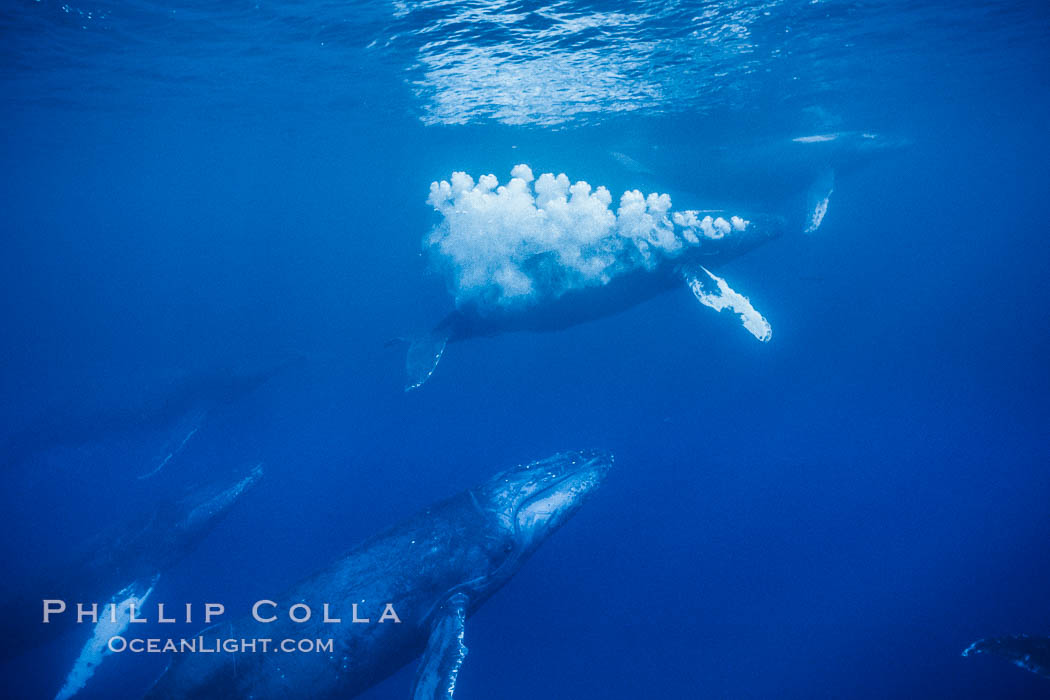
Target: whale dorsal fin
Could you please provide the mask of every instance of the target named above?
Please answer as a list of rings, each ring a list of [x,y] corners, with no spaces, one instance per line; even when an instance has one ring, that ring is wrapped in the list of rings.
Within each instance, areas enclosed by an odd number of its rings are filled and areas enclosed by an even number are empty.
[[[413,700],[448,700],[453,697],[458,673],[468,649],[463,643],[464,629],[468,599],[464,593],[456,593],[437,608],[431,616],[429,641],[418,668],[412,696]]]
[[[748,298],[731,289],[726,281],[700,265],[698,270],[681,269],[682,275],[690,289],[699,301],[704,305],[719,311],[727,308],[738,314],[745,329],[761,342],[767,342],[771,337],[772,330],[768,322],[751,304]]]

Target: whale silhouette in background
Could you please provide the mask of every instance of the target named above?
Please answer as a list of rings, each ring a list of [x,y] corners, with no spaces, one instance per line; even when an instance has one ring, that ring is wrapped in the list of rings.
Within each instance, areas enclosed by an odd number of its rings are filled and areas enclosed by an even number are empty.
[[[205,639],[253,638],[262,635],[274,639],[334,639],[332,653],[300,654],[289,664],[282,653],[177,653],[170,666],[146,696],[152,700],[181,698],[344,699],[356,696],[422,654],[413,692],[415,700],[451,698],[466,649],[463,643],[465,619],[517,572],[527,558],[587,500],[603,481],[613,461],[606,452],[588,451],[563,453],[503,472],[478,486],[431,507],[359,545],[325,569],[303,581],[276,599],[278,611],[304,601],[319,607],[323,601],[338,607],[342,622],[324,624],[319,609],[305,623],[292,623],[284,613],[265,625],[250,618],[216,625],[203,633]],[[352,623],[350,604],[359,603],[358,615],[371,619],[369,624]],[[400,621],[378,621],[388,602]]]
[[[912,143],[906,138],[877,131],[838,129],[834,124],[838,121],[823,114],[823,123],[809,130],[799,130],[747,142],[743,139],[732,140],[732,146],[697,142],[675,143],[673,148],[668,148],[649,135],[621,145],[618,150],[608,152],[611,170],[623,172],[635,182],[648,187],[657,187],[666,182],[688,183],[689,194],[703,193],[705,197],[730,201],[741,192],[758,193],[759,200],[778,209],[788,203],[791,210],[803,199],[805,218],[801,228],[811,234],[819,228],[829,208],[829,200],[837,180],[848,177],[874,163],[904,151]]]
[[[465,303],[450,313],[427,333],[409,344],[406,361],[406,392],[420,387],[431,377],[448,343],[518,331],[544,332],[556,331],[618,313],[668,291],[683,287],[689,289],[702,304],[718,311],[728,308],[740,315],[746,329],[762,342],[770,339],[771,327],[746,298],[732,290],[725,281],[710,271],[781,235],[786,226],[782,217],[754,215],[748,217],[743,230],[732,228],[719,238],[704,238],[674,258],[662,259],[655,266],[636,269],[613,277],[604,285],[574,288],[558,295],[540,296],[525,303],[503,306]],[[536,256],[531,262],[533,276],[542,285],[545,279],[558,275],[557,267],[542,256]],[[717,211],[705,211],[698,214],[727,222],[731,214]]]
[[[975,642],[962,652],[962,656],[972,656],[986,654],[1001,657],[1024,669],[1050,680],[1050,636],[1011,635],[981,639]]]
[[[58,447],[76,447],[108,439],[155,431],[173,431],[153,469],[157,469],[168,458],[174,457],[201,426],[210,411],[242,399],[282,372],[305,363],[305,357],[297,355],[284,360],[251,368],[217,368],[179,375],[167,380],[119,391],[109,386],[87,398],[81,392],[39,414],[28,426],[9,436],[0,452],[0,458],[7,469],[14,468],[36,455]]]
[[[53,573],[39,576],[0,605],[0,658],[12,658],[77,628],[94,629],[56,698],[64,700],[81,689],[104,658],[109,637],[118,634],[128,623],[128,603],[134,602],[137,608],[150,595],[160,576],[189,554],[245,494],[260,482],[263,472],[260,465],[246,472],[192,488],[179,500],[164,502],[136,520],[112,527],[85,543],[79,554],[62,561]],[[99,603],[98,624],[76,624],[76,602]],[[42,624],[42,600],[68,601],[64,612],[54,615],[48,624]],[[109,603],[116,605],[116,621],[111,620]]]
[[[608,153],[613,168],[641,179],[646,186],[663,182],[689,183],[689,189],[719,199],[732,198],[735,193],[760,191],[772,197],[786,197],[800,192],[831,171],[845,177],[879,160],[903,151],[911,142],[905,138],[876,131],[838,129],[827,124],[805,131],[796,131],[751,141],[734,140],[731,146],[703,142],[675,143],[673,149],[662,146],[660,140],[647,137],[621,145],[619,149]]]

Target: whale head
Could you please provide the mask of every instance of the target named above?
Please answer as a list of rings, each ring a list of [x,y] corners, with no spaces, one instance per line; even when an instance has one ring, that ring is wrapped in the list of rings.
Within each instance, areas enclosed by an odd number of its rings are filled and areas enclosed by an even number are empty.
[[[426,620],[455,594],[464,593],[474,609],[512,578],[532,554],[556,530],[575,514],[603,482],[613,463],[612,455],[601,450],[563,452],[503,471],[474,487],[425,512],[402,536],[412,544],[423,543],[419,549],[421,560],[413,565],[431,585],[422,591],[422,600],[429,606],[419,617]]]
[[[263,476],[263,467],[259,464],[250,469],[246,474],[240,475],[233,481],[218,481],[206,484],[191,491],[177,502],[173,508],[176,518],[171,525],[174,529],[183,534],[205,531],[211,527],[231,510],[233,506],[244,494],[258,485]]]
[[[571,517],[603,482],[613,463],[612,455],[602,450],[564,452],[502,472],[472,492],[479,507],[495,516],[504,551],[508,559],[517,559],[532,553],[546,538]]]

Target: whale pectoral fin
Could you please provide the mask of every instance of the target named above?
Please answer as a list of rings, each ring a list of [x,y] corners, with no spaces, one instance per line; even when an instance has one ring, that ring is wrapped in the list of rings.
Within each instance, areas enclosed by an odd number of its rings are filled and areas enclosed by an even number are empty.
[[[770,324],[751,304],[748,298],[731,289],[724,279],[720,278],[701,266],[698,271],[682,270],[683,276],[689,288],[702,304],[718,311],[728,308],[738,314],[745,329],[761,342],[769,341],[772,333]]]
[[[176,433],[163,449],[162,453],[158,456],[153,469],[138,476],[138,480],[148,479],[157,474],[183,451],[186,445],[201,428],[208,414],[208,409],[204,408],[190,413],[181,423]]]
[[[454,313],[448,316],[425,336],[412,342],[408,348],[406,360],[406,377],[405,392],[421,387],[430,378],[442,356],[446,346],[459,319],[458,315]]]
[[[92,678],[99,666],[112,652],[108,644],[111,638],[124,633],[137,611],[141,612],[142,606],[153,590],[160,577],[160,572],[149,578],[143,578],[133,582],[111,597],[110,601],[104,607],[113,606],[109,615],[102,613],[95,622],[92,635],[83,646],[73,666],[68,673],[61,688],[55,696],[55,700],[68,700],[80,692]]]
[[[827,212],[830,197],[834,190],[835,177],[833,169],[829,168],[819,174],[807,192],[807,218],[804,233],[811,234],[818,230]]]
[[[410,391],[420,387],[430,378],[442,356],[447,342],[447,336],[432,333],[411,343],[408,350],[406,360],[406,378],[405,391]]]
[[[412,695],[413,700],[446,700],[453,698],[458,672],[467,653],[467,647],[463,644],[464,628],[468,600],[465,594],[457,593],[451,597],[436,610],[432,618],[430,634],[427,646],[419,665]]]

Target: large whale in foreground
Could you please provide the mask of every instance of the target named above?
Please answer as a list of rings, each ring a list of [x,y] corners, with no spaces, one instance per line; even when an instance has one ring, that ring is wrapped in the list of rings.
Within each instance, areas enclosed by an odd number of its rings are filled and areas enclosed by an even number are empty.
[[[412,342],[407,353],[405,390],[410,391],[423,385],[433,373],[448,343],[518,331],[542,332],[555,331],[619,313],[673,289],[687,287],[702,304],[718,311],[729,308],[739,315],[746,329],[762,342],[770,339],[772,329],[745,297],[732,290],[725,280],[709,272],[783,234],[785,221],[777,216],[750,215],[743,230],[732,229],[717,239],[704,237],[677,257],[660,260],[656,265],[637,269],[615,276],[603,285],[571,289],[556,296],[543,296],[525,303],[506,306],[465,303],[447,315],[428,333]],[[708,211],[699,213],[712,217],[723,215],[722,222],[732,218],[728,212]],[[548,268],[544,259],[536,259],[533,266],[540,271]]]
[[[514,575],[541,543],[570,517],[602,482],[612,464],[611,456],[599,451],[560,453],[549,458],[505,471],[476,487],[437,504],[359,545],[327,568],[303,581],[275,601],[278,612],[304,601],[316,609],[307,623],[293,623],[283,614],[274,622],[262,625],[251,617],[205,630],[204,638],[334,639],[332,652],[288,655],[280,653],[180,653],[146,696],[152,700],[181,698],[340,699],[354,697],[423,653],[414,688],[415,700],[452,697],[458,671],[467,650],[463,643],[464,620]],[[330,602],[342,623],[323,623],[319,606]],[[370,624],[351,623],[349,609],[354,602],[360,604],[359,616],[370,618]],[[377,621],[388,602],[400,621]]]
[[[982,639],[975,642],[962,652],[962,656],[973,656],[983,654],[998,656],[1012,662],[1015,665],[1050,680],[1050,636],[1009,635]]]
[[[140,608],[162,575],[190,553],[262,478],[262,466],[256,466],[247,471],[193,487],[179,500],[163,502],[142,517],[110,528],[85,543],[80,554],[63,560],[56,573],[41,576],[21,592],[7,597],[0,610],[0,657],[11,658],[79,627],[93,630],[56,698],[69,698],[82,689],[106,655],[106,642],[129,624],[129,602]],[[97,603],[99,610],[96,625],[88,621],[77,625],[76,602]],[[48,624],[42,624],[41,600],[51,600],[50,610],[65,609],[50,615]],[[115,612],[110,613],[110,604],[115,605]]]

